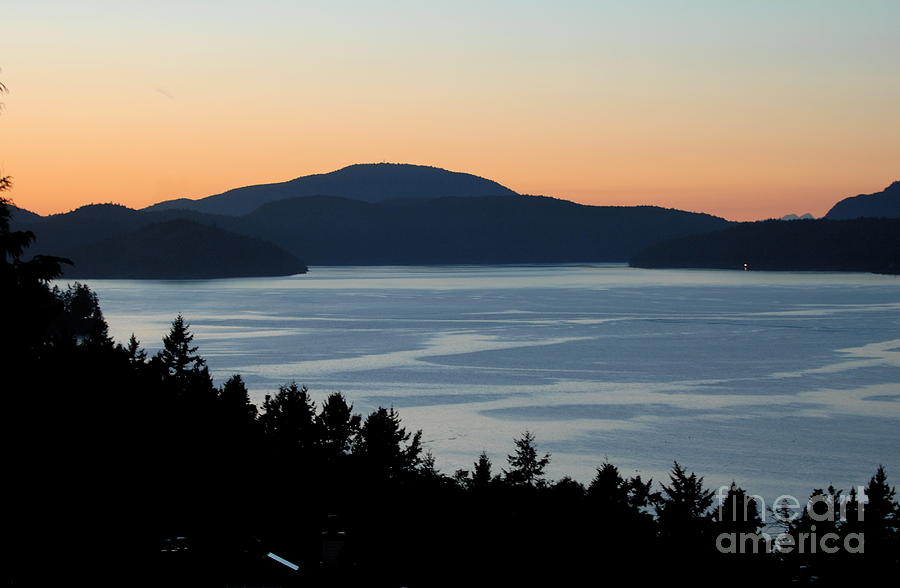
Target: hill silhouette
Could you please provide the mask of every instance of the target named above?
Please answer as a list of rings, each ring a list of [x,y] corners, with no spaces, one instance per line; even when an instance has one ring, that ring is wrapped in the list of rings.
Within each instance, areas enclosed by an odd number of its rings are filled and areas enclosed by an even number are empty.
[[[835,204],[824,217],[831,220],[842,220],[866,217],[900,218],[900,181],[895,181],[881,192],[870,194],[862,194],[844,199]]]
[[[328,173],[304,176],[286,182],[246,186],[196,200],[184,198],[166,201],[150,206],[146,210],[185,209],[217,214],[234,215],[244,215],[266,203],[304,196],[337,196],[369,202],[381,202],[394,199],[415,199],[445,197],[497,196],[516,196],[515,192],[493,181],[470,174],[454,172],[435,167],[405,164],[356,164]]]
[[[720,231],[691,236],[655,244],[640,252],[630,260],[630,266],[646,268],[687,268],[742,269],[745,263],[750,270],[850,271],[886,273],[900,273],[900,219],[863,218],[852,220],[797,220],[788,222],[775,220],[739,224]]]
[[[181,219],[152,224],[127,232],[88,243],[72,245],[67,251],[76,264],[63,268],[63,278],[186,279],[206,279],[228,277],[248,277],[290,275],[307,272],[306,266],[293,255],[266,241],[236,234],[188,220]]]
[[[534,263],[597,261],[625,261],[635,252],[657,241],[721,228],[729,224],[725,220],[707,215],[653,207],[607,207],[589,206],[547,197],[524,196],[515,198],[495,197],[443,198],[418,201],[368,203],[333,197],[298,198],[268,204],[246,216],[246,231],[257,231],[314,265],[353,264]]]
[[[41,235],[34,248],[37,253],[57,251],[75,260],[81,273],[97,267],[102,256],[110,257],[103,276],[137,272],[109,243],[98,245],[98,241],[115,238],[127,243],[129,233],[155,223],[182,220],[270,242],[312,265],[443,264],[448,263],[536,263],[597,261],[622,262],[641,249],[661,240],[724,228],[729,222],[709,215],[652,207],[608,207],[588,206],[548,197],[519,196],[455,197],[420,200],[413,199],[374,203],[337,197],[313,196],[271,202],[244,216],[212,215],[196,211],[147,209],[139,211],[116,205],[89,205],[66,214],[24,219],[16,228],[32,230]],[[80,263],[79,255],[90,255],[91,264]]]

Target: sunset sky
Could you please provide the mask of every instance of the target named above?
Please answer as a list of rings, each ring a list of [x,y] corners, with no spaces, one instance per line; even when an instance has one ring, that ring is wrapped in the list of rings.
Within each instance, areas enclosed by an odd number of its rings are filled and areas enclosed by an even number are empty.
[[[201,197],[244,185],[280,181],[358,163],[386,161],[425,164],[486,176],[522,193],[551,195],[591,204],[651,204],[707,212],[738,220],[807,213],[822,215],[841,197],[880,190],[900,177],[900,4],[897,0],[813,1],[453,1],[310,2],[306,1],[3,1],[0,46],[0,80],[9,88],[0,122],[0,173],[13,175],[15,204],[42,214],[66,211],[88,203],[113,201],[137,208],[175,197]]]

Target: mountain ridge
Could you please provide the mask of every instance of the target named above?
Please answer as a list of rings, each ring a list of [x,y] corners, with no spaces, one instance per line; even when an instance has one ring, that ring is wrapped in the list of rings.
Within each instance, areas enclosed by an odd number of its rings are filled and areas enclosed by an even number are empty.
[[[131,231],[111,235],[67,249],[67,253],[75,262],[74,266],[63,266],[63,278],[148,279],[204,279],[246,277],[281,276],[306,273],[308,268],[297,258],[283,249],[266,241],[234,233],[186,219],[175,219],[161,222],[152,222]]]
[[[282,182],[245,186],[197,199],[182,198],[160,202],[142,210],[183,209],[236,216],[244,215],[269,202],[304,196],[337,196],[369,202],[382,202],[394,199],[418,199],[442,197],[499,196],[518,196],[516,192],[494,181],[471,174],[451,171],[439,167],[396,163],[377,163],[373,164],[355,164],[330,172],[303,176]]]
[[[868,194],[860,194],[842,199],[838,202],[826,213],[825,218],[832,220],[847,220],[856,218],[867,217],[900,218],[900,181],[894,181],[880,192]]]
[[[35,252],[87,259],[77,273],[103,267],[104,275],[139,275],[119,253],[126,250],[159,273],[160,261],[129,245],[134,239],[153,247],[148,237],[186,242],[189,226],[219,243],[231,259],[241,258],[233,243],[240,238],[255,240],[247,247],[279,259],[292,256],[284,267],[304,261],[312,265],[402,265],[603,262],[629,261],[647,267],[737,267],[750,260],[757,269],[893,269],[894,260],[875,250],[874,234],[881,235],[877,243],[894,247],[883,222],[865,225],[872,235],[860,231],[861,224],[843,225],[800,219],[789,222],[734,223],[711,215],[652,206],[592,206],[552,197],[519,194],[491,180],[434,167],[403,164],[358,164],[324,174],[316,174],[281,183],[242,187],[196,201],[171,200],[138,210],[114,204],[87,205],[64,214],[41,217],[22,210],[15,223],[38,234]],[[236,265],[230,270],[220,266],[220,275],[258,275]],[[833,250],[827,239],[841,239],[853,259]],[[808,243],[834,254],[831,261],[815,257]],[[147,226],[177,222],[178,231],[147,230]],[[900,192],[900,182],[893,183],[884,193]],[[208,277],[201,266],[194,266],[195,277]],[[326,190],[346,190],[351,194],[323,195]],[[224,257],[212,254],[209,263],[218,265]],[[266,265],[263,256],[256,258],[261,267]],[[450,191],[461,195],[439,196]]]
[[[452,263],[496,263],[625,261],[640,249],[660,240],[728,227],[729,221],[709,215],[654,207],[605,207],[589,206],[550,197],[532,196],[495,196],[397,200],[375,203],[330,196],[311,196],[270,202],[243,216],[215,215],[191,210],[161,209],[135,210],[113,205],[90,205],[62,215],[24,219],[16,225],[39,235],[33,252],[77,257],[78,251],[103,238],[122,238],[148,224],[181,219],[269,242],[311,265],[410,265]]]

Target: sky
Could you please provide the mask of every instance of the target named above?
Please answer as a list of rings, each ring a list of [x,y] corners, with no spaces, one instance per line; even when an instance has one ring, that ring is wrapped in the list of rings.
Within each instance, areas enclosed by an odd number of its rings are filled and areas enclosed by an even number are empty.
[[[13,201],[19,206],[43,214],[64,212],[89,203],[114,202],[137,208],[174,197],[202,197],[245,185],[283,181],[356,163],[395,162],[431,165],[491,178],[521,193],[549,195],[595,205],[652,204],[747,220],[805,213],[821,216],[841,197],[879,191],[900,177],[900,1],[895,0],[815,1],[795,0],[489,1],[197,1],[1,0],[3,33],[0,37],[0,79],[9,89],[0,119],[0,173],[14,177]]]

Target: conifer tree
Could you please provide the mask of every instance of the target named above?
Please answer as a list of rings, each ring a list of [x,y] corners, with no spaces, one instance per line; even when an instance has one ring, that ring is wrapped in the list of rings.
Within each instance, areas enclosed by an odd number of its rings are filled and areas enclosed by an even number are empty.
[[[219,392],[219,402],[225,424],[230,427],[236,432],[245,431],[255,423],[257,416],[257,408],[250,400],[248,391],[240,374],[235,374],[226,381]]]
[[[515,454],[508,455],[507,459],[510,467],[509,471],[504,471],[506,481],[513,486],[543,487],[547,484],[543,476],[545,467],[549,464],[551,455],[548,453],[539,458],[535,442],[535,436],[529,431],[525,431],[522,437],[514,441],[516,447]]]
[[[895,498],[896,489],[888,484],[886,472],[883,465],[879,465],[875,473],[870,479],[865,489],[865,502],[860,506],[853,495],[848,505],[857,507],[855,514],[848,517],[852,521],[856,519],[855,531],[865,533],[865,545],[867,557],[881,565],[900,566],[900,505]]]
[[[472,489],[477,490],[482,490],[488,488],[492,481],[492,463],[484,449],[479,456],[478,460],[474,464],[474,468],[472,473],[471,484]]]
[[[137,365],[145,363],[147,356],[146,351],[140,346],[140,342],[133,332],[130,337],[127,345],[123,348],[130,364]]]
[[[177,379],[184,378],[189,372],[198,371],[205,366],[205,361],[197,354],[198,346],[191,346],[194,336],[189,330],[190,325],[185,322],[183,316],[179,313],[173,322],[169,333],[163,337],[163,348],[158,355],[167,374]]]
[[[693,472],[688,474],[676,460],[670,474],[670,485],[662,485],[663,492],[656,502],[657,515],[662,538],[678,549],[697,549],[708,528],[711,518],[709,510],[713,500],[714,492],[703,487],[703,477],[699,477]]]
[[[393,409],[379,408],[367,416],[353,445],[353,455],[360,459],[365,466],[383,478],[396,478],[413,473],[421,461],[421,431],[411,433],[401,426],[400,415]]]
[[[732,482],[725,496],[716,509],[713,516],[718,528],[717,531],[721,533],[756,533],[763,525],[756,499]]]
[[[318,448],[321,437],[319,425],[316,418],[316,408],[306,386],[298,386],[294,381],[287,385],[282,385],[274,396],[266,396],[263,403],[263,412],[259,420],[266,438],[270,442],[279,450],[293,453],[295,457],[302,455],[308,457]]]
[[[353,407],[339,391],[328,396],[322,407],[321,411],[317,418],[320,424],[323,440],[323,447],[328,458],[335,459],[349,453],[355,438],[359,431],[361,423],[361,416],[353,413]]]

